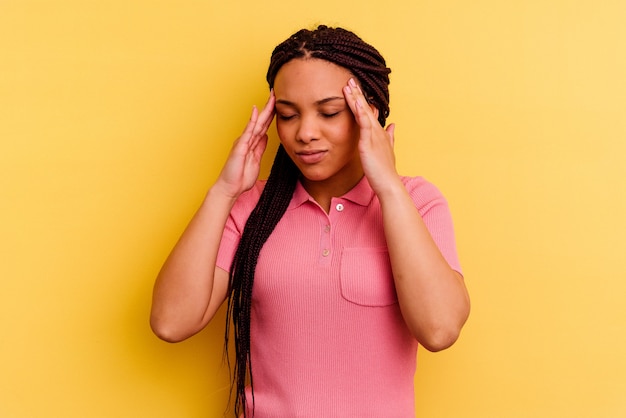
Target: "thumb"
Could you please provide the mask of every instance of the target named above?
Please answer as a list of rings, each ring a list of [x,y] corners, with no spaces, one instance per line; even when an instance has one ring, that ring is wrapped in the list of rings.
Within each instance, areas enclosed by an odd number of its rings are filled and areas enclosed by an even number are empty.
[[[389,125],[388,125],[386,129],[385,129],[389,137],[390,142],[393,148],[395,139],[394,135],[396,125],[393,123]]]

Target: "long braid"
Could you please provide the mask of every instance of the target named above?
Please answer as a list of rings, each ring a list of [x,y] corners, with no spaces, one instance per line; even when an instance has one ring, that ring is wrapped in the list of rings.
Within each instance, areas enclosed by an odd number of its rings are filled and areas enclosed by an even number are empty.
[[[247,409],[248,403],[245,392],[247,378],[252,391],[252,409],[254,415],[254,399],[250,344],[250,320],[254,275],[260,251],[287,209],[301,173],[281,145],[276,155],[268,180],[257,204],[247,221],[231,266],[225,344],[228,351],[230,324],[232,319],[235,344],[235,363],[232,383],[236,395],[234,411],[236,416],[248,417]],[[267,74],[268,85],[273,88],[277,73],[284,64],[294,59],[316,58],[326,60],[349,70],[360,82],[367,100],[379,110],[378,122],[383,126],[389,113],[389,74],[391,70],[387,67],[384,59],[376,49],[351,32],[341,28],[331,28],[321,25],[313,31],[302,29],[277,46],[273,52]]]
[[[235,414],[239,416],[241,407],[246,417],[246,399],[245,392],[246,378],[249,377],[252,386],[252,376],[250,368],[250,319],[252,296],[252,291],[255,269],[261,249],[286,210],[293,194],[299,175],[299,170],[288,156],[281,145],[278,150],[268,180],[256,206],[248,218],[232,263],[230,275],[230,292],[228,300],[228,306],[225,337],[225,345],[227,350],[230,331],[229,325],[232,319],[235,342],[235,361],[233,386],[236,382],[236,391]],[[254,396],[251,403],[254,405]]]

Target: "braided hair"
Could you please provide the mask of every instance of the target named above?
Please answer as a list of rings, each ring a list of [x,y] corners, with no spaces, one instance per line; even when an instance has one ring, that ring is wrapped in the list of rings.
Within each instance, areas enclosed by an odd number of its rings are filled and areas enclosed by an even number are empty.
[[[235,361],[232,386],[236,395],[234,410],[236,417],[243,413],[244,418],[248,417],[248,401],[245,393],[246,379],[249,379],[249,386],[253,388],[250,345],[250,320],[253,284],[256,265],[262,247],[287,209],[301,173],[280,144],[264,189],[255,208],[251,213],[246,223],[230,269],[230,289],[226,322],[225,347],[228,351],[230,324],[232,320],[235,343]],[[384,127],[389,111],[389,74],[391,70],[387,67],[384,59],[376,49],[348,30],[321,25],[313,30],[302,29],[277,46],[272,53],[266,78],[270,88],[273,88],[276,76],[282,66],[293,59],[322,59],[348,69],[360,82],[363,92],[369,103],[373,104],[379,111],[378,121]],[[254,394],[252,390],[252,410],[254,410]]]

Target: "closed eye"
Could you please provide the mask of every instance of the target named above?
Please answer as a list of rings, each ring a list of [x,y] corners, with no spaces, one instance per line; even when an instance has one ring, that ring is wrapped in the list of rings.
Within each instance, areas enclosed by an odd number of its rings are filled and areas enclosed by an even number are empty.
[[[329,113],[322,113],[322,117],[327,118],[331,118],[336,116],[341,112],[337,111],[339,112]]]
[[[278,113],[277,118],[281,120],[286,121],[293,119],[296,116],[294,115],[285,115],[279,114]]]

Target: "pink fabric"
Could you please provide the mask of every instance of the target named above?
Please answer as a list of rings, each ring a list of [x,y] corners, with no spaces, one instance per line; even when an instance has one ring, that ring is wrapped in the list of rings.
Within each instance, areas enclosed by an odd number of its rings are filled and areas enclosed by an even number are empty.
[[[413,379],[416,366],[417,343],[406,327],[398,307],[383,230],[380,204],[365,178],[344,196],[332,200],[330,213],[326,214],[299,184],[288,209],[261,251],[254,282],[251,327],[251,349],[254,384],[255,418],[331,417],[369,417],[406,418],[415,416]],[[422,178],[402,177],[403,181],[440,250],[452,268],[460,272],[451,218],[446,201],[437,188]],[[222,239],[217,265],[228,271],[246,219],[258,200],[265,183],[259,181],[254,188],[240,197],[232,211]]]

